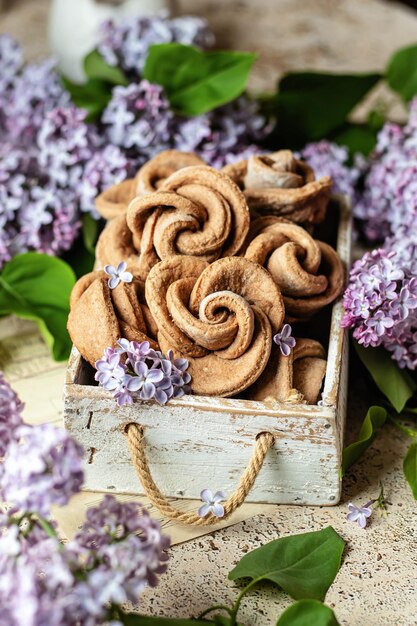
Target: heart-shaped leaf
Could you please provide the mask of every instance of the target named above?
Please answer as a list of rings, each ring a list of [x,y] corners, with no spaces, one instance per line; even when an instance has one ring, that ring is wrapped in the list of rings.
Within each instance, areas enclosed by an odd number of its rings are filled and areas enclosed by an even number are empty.
[[[163,86],[173,108],[178,112],[187,116],[199,115],[224,104],[236,98],[244,91],[251,68],[256,58],[256,54],[243,52],[226,51],[204,52],[195,47],[174,43],[154,45],[150,47],[143,74],[145,79]]]
[[[379,389],[388,399],[397,412],[400,413],[404,408],[407,402],[417,390],[417,384],[405,370],[401,370],[395,362],[391,358],[389,353],[383,347],[371,348],[365,348],[356,342],[354,342],[355,350],[374,380]]]
[[[394,53],[389,62],[386,72],[386,78],[389,85],[393,90],[400,94],[404,101],[407,102],[413,98],[417,93],[417,45],[403,48]]]
[[[245,555],[229,574],[231,580],[242,578],[250,578],[255,581],[268,580],[274,582],[295,599],[304,599],[309,598],[323,600],[340,567],[341,559],[344,547],[344,542],[331,526],[322,530],[280,538],[265,545]]]
[[[97,50],[94,50],[86,56],[84,60],[84,70],[88,79],[104,81],[114,85],[120,85],[127,86],[129,82],[123,72],[118,67],[109,65]]]
[[[417,443],[412,443],[409,448],[403,462],[403,469],[405,477],[411,488],[414,497],[417,501]]]
[[[5,265],[0,276],[0,315],[14,314],[19,317],[33,320],[37,323],[44,338],[51,349],[56,360],[64,360],[68,358],[71,347],[71,342],[66,327],[69,310],[69,297],[75,281],[75,276],[72,270],[63,260],[43,254],[33,253],[26,253],[15,257]]]
[[[384,425],[387,417],[387,412],[383,407],[375,406],[371,406],[368,411],[362,424],[359,432],[357,440],[352,443],[343,449],[341,471],[341,476],[343,476],[347,469],[353,465],[373,442],[379,429]]]
[[[340,626],[331,608],[316,600],[300,600],[286,609],[279,619],[276,626]]]
[[[308,72],[289,73],[280,80],[277,101],[277,113],[278,121],[277,134],[281,144],[293,148],[298,148],[310,141],[315,141],[325,137],[343,126],[346,121],[348,115],[352,110],[381,78],[380,74],[339,74]]]

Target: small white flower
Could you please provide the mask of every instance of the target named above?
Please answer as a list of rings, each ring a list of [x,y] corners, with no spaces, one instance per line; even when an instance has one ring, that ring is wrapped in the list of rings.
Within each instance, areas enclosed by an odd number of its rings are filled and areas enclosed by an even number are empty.
[[[122,261],[116,268],[111,265],[106,265],[104,268],[105,273],[110,276],[108,283],[110,289],[114,289],[116,287],[122,282],[130,283],[133,279],[133,275],[129,272],[125,271],[127,267],[126,262]]]
[[[357,522],[360,528],[365,528],[367,523],[367,519],[371,516],[372,512],[370,505],[374,501],[370,501],[372,502],[368,503],[363,507],[358,507],[352,503],[348,504],[349,513],[346,515],[348,521]]]
[[[201,500],[205,503],[199,508],[198,513],[200,517],[204,517],[210,513],[217,517],[223,517],[225,512],[223,505],[220,504],[226,497],[222,491],[218,491],[213,495],[209,489],[203,489],[200,494]]]

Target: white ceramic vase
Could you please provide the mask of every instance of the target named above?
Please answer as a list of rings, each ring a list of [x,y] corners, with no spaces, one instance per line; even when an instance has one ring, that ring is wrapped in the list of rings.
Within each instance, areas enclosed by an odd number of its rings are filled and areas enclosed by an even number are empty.
[[[106,0],[98,2],[94,0],[52,0],[49,21],[49,41],[52,53],[58,60],[60,68],[66,76],[75,81],[80,82],[85,80],[82,64],[83,57],[97,45],[100,24],[107,19],[111,18],[117,21],[129,15],[133,16],[154,14],[164,10],[172,11],[173,0],[124,0],[112,1]]]

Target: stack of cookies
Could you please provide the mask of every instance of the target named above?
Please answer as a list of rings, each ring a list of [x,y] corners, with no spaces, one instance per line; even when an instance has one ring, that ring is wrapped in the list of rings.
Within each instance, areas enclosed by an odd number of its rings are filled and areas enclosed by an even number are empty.
[[[114,347],[121,337],[137,342],[146,341],[164,353],[172,349],[175,356],[188,359],[192,393],[207,396],[317,403],[326,369],[326,354],[319,342],[309,338],[297,337],[297,328],[315,316],[340,295],[344,284],[344,269],[336,251],[329,245],[312,237],[314,226],[325,218],[332,182],[327,176],[316,181],[313,170],[286,149],[266,156],[254,156],[218,171],[208,166],[196,155],[174,151],[163,152],[143,166],[135,177],[110,188],[97,199],[97,208],[108,222],[97,244],[97,268],[125,262],[134,279],[110,288],[105,271],[98,270],[81,278],[73,289],[68,327],[73,342],[84,358],[94,366],[107,347]],[[296,338],[295,347],[282,352],[272,338],[281,332],[284,324],[291,324]]]

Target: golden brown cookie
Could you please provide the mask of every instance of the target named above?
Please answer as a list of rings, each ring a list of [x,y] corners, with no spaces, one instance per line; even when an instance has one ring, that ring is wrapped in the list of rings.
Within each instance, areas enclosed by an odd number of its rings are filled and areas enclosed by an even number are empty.
[[[229,257],[217,260],[210,265],[203,259],[196,257],[177,256],[166,259],[152,268],[146,281],[146,299],[159,330],[158,337],[162,352],[173,349],[175,355],[189,359],[189,371],[192,377],[191,386],[194,393],[201,395],[228,397],[236,395],[251,385],[261,374],[268,361],[272,345],[272,335],[281,327],[284,316],[284,307],[279,289],[269,274],[259,265],[243,258]]]
[[[225,166],[222,171],[232,178],[244,192],[250,209],[254,210],[263,215],[273,215],[287,217],[293,221],[300,223],[314,224],[320,222],[324,219],[332,185],[330,177],[323,177],[317,180],[312,169],[304,162],[295,158],[290,150],[281,150],[267,155],[251,156],[249,159]]]
[[[105,190],[96,198],[96,207],[101,216],[108,221],[126,213],[129,204],[136,196],[156,191],[171,174],[182,168],[194,165],[205,165],[204,161],[194,153],[184,152],[173,150],[166,150],[151,159],[141,167],[134,178],[130,178],[120,183],[116,184]]]
[[[288,356],[282,355],[277,345],[273,346],[270,358],[264,372],[247,392],[245,397],[253,400],[262,401],[296,402],[312,404],[317,404],[325,375],[327,362],[324,349],[319,342],[311,339],[297,338],[295,347]]]
[[[115,347],[119,338],[123,337],[131,341],[150,341],[153,348],[157,348],[157,343],[150,335],[156,336],[157,330],[147,307],[143,302],[144,296],[144,284],[135,278],[132,283],[121,282],[116,288],[112,289],[108,286],[108,277],[103,270],[89,273],[78,280],[73,289],[70,300],[70,311],[67,327],[72,340],[82,356],[92,365],[103,356],[105,348]]]
[[[270,273],[280,288],[284,298],[287,321],[300,321],[308,319],[339,296],[344,287],[345,273],[342,263],[336,251],[326,243],[314,240],[304,228],[277,217],[268,216],[256,219],[252,224],[249,237],[253,237],[246,248],[245,257],[264,266]]]

